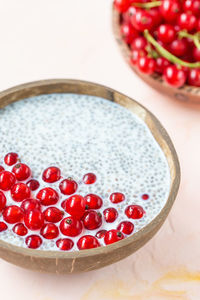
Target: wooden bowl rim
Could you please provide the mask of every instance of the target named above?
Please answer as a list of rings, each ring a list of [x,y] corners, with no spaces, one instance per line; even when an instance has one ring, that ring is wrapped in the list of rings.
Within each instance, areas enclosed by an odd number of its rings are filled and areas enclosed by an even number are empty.
[[[183,91],[189,95],[195,95],[195,96],[200,93],[200,87],[191,86],[186,84],[179,88],[174,87],[167,84],[163,79],[161,75],[155,73],[151,75],[147,75],[139,71],[136,66],[131,65],[129,61],[128,64],[131,68],[138,76],[144,80],[145,77],[151,78],[152,81],[154,81],[158,82],[159,79],[159,84],[164,86],[172,90],[179,92]],[[113,4],[112,9],[112,24],[114,36],[125,59],[130,58],[131,51],[127,44],[124,41],[121,35],[120,30],[120,22],[119,22],[121,14],[115,9]],[[200,102],[200,98],[199,96],[199,100]]]
[[[17,100],[13,100],[8,104],[0,106],[2,108],[16,101],[35,96],[44,94],[59,93],[72,93],[70,92],[58,92],[40,93],[40,88],[47,86],[51,87],[63,85],[76,85],[81,87],[85,85],[89,86],[91,90],[98,88],[105,90],[111,95],[116,94],[129,100],[133,101],[133,103],[146,112],[146,115],[150,117],[159,129],[159,136],[163,137],[167,143],[171,154],[170,154],[174,167],[174,178],[171,184],[170,192],[167,200],[164,206],[158,215],[153,220],[140,230],[134,234],[116,243],[109,245],[87,250],[81,251],[64,252],[58,250],[58,251],[35,250],[22,247],[11,244],[4,241],[0,240],[0,248],[4,248],[4,250],[10,251],[26,256],[36,257],[47,259],[51,258],[58,259],[74,259],[94,256],[101,254],[106,254],[110,253],[114,250],[126,246],[143,238],[147,234],[160,224],[161,220],[165,220],[175,200],[178,190],[180,182],[180,167],[176,151],[168,134],[156,117],[147,109],[136,101],[129,97],[115,90],[99,84],[86,81],[71,79],[52,79],[48,80],[41,80],[18,85],[2,92],[0,92],[0,105],[3,98],[7,98],[17,94],[19,96]],[[28,97],[24,96],[21,99],[20,96],[24,91],[29,94],[29,90],[35,89],[36,93],[32,93]],[[77,91],[78,94],[93,95],[88,93]],[[112,100],[104,98],[107,100]]]

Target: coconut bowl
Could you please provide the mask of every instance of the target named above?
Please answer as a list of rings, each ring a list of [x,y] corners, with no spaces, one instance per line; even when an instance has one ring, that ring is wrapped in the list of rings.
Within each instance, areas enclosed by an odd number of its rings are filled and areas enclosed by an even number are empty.
[[[134,113],[146,123],[154,137],[160,146],[168,162],[171,178],[171,183],[169,196],[165,205],[160,212],[152,221],[139,231],[131,236],[120,241],[114,244],[94,249],[70,252],[33,250],[26,248],[16,246],[0,240],[0,257],[5,260],[15,265],[29,269],[43,272],[62,273],[73,273],[84,272],[100,268],[118,261],[130,255],[140,248],[155,235],[167,217],[174,202],[177,194],[180,180],[180,171],[178,159],[173,145],[167,133],[155,116],[144,107],[132,99],[112,89],[96,84],[83,81],[61,79],[47,80],[29,83],[12,88],[0,93],[0,109],[15,101],[43,94],[58,93],[76,93],[80,94],[98,96],[117,103],[125,107]]]
[[[135,73],[143,80],[152,87],[163,94],[171,97],[181,101],[183,102],[200,104],[200,88],[192,86],[186,85],[180,88],[176,88],[169,85],[165,82],[159,74],[157,74],[147,75],[139,71],[137,67],[131,64],[130,61],[131,51],[127,44],[124,42],[120,32],[121,15],[113,6],[112,13],[112,22],[114,35],[124,58]]]

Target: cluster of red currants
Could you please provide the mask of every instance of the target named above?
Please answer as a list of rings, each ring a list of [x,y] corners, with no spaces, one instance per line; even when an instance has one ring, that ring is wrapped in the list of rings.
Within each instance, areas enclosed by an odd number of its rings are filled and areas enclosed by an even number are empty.
[[[48,168],[43,172],[42,177],[43,182],[48,183],[48,186],[39,190],[40,184],[36,179],[31,179],[32,173],[28,165],[20,162],[18,154],[14,153],[8,153],[4,158],[5,165],[12,167],[11,171],[5,170],[3,166],[0,166],[0,212],[2,216],[2,220],[0,223],[0,232],[5,232],[10,225],[15,234],[25,238],[25,243],[28,248],[37,249],[42,245],[44,239],[50,240],[56,239],[55,243],[59,249],[64,251],[72,249],[74,245],[73,238],[79,236],[85,229],[91,231],[102,228],[94,235],[82,235],[77,242],[77,246],[79,250],[94,248],[99,247],[102,243],[99,242],[100,238],[107,245],[118,241],[131,234],[134,229],[134,224],[127,220],[120,223],[117,227],[107,231],[102,226],[102,217],[108,223],[112,223],[118,218],[118,210],[114,207],[109,207],[103,210],[103,216],[98,210],[102,207],[103,203],[102,198],[95,194],[89,194],[85,196],[76,193],[78,189],[78,183],[71,178],[63,179],[59,168],[53,166]],[[142,218],[145,212],[141,206],[137,205],[128,205],[125,210],[126,217],[134,219],[138,219]],[[125,200],[124,194],[118,192],[110,194],[109,200],[115,205]],[[82,182],[87,185],[95,183],[97,179],[95,174],[88,173],[83,176]],[[7,192],[12,197],[13,204],[7,206]],[[58,187],[59,193],[49,185],[59,181]],[[60,196],[65,194],[67,198],[59,204]],[[141,199],[146,200],[150,197],[145,193]],[[34,235],[31,231],[35,231]]]
[[[124,40],[130,48],[131,52],[131,64],[136,65],[140,71],[149,75],[155,73],[162,75],[165,81],[169,84],[177,88],[187,84],[194,86],[200,87],[200,0],[184,0],[180,1],[176,0],[155,0],[151,1],[147,0],[114,0],[114,6],[121,14],[121,33]]]

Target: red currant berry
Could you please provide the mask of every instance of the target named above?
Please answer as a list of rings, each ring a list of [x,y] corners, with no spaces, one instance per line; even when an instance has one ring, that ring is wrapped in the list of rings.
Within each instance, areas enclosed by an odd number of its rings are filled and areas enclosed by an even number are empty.
[[[200,49],[199,49],[195,47],[193,49],[193,56],[195,61],[200,61]]]
[[[198,0],[187,0],[183,2],[183,9],[184,11],[195,15],[198,16],[200,15],[200,1]]]
[[[200,87],[200,69],[191,69],[189,72],[188,77],[188,81],[189,85],[194,86]]]
[[[158,28],[158,39],[162,41],[162,42],[168,44],[166,43],[171,43],[175,38],[176,34],[175,30],[173,26],[169,24],[161,24]]]
[[[75,180],[69,179],[64,179],[64,180],[60,182],[59,187],[60,190],[62,194],[67,195],[71,195],[75,193],[77,191],[78,185]]]
[[[142,200],[148,200],[149,199],[149,195],[148,194],[144,194],[141,196]]]
[[[113,229],[108,231],[107,231],[105,235],[104,240],[105,244],[108,245],[119,241],[123,239],[124,239],[124,237],[123,232],[122,234],[119,230]]]
[[[60,239],[56,241],[56,244],[59,249],[63,251],[67,251],[73,248],[74,244],[74,243],[71,239],[63,238],[65,239]]]
[[[57,203],[59,199],[59,195],[58,194],[54,189],[47,187],[48,188],[44,188],[39,191],[36,197],[36,198],[40,200],[41,204],[45,206],[53,205]]]
[[[129,0],[115,0],[114,2],[114,6],[118,11],[122,13],[126,11],[127,11],[128,7],[129,8],[131,1]]]
[[[121,34],[123,39],[127,44],[131,44],[134,39],[135,38],[139,35],[138,31],[134,28],[133,27],[130,23],[123,23],[121,26]]]
[[[0,232],[6,231],[8,229],[8,225],[7,227],[6,223],[2,222],[0,222]]]
[[[116,209],[111,207],[112,208],[106,208],[103,212],[105,220],[107,223],[111,223],[115,221],[118,216],[118,213]]]
[[[117,192],[113,193],[110,195],[110,200],[111,202],[117,204],[115,203],[119,203],[125,200],[125,195],[121,193]]]
[[[152,16],[153,20],[153,26],[154,28],[158,26],[162,21],[162,17],[160,13],[160,11],[158,7],[153,7],[155,8],[151,8],[149,11],[149,14]]]
[[[17,180],[19,181],[23,181],[27,179],[31,176],[31,172],[30,168],[25,164],[20,163],[16,164],[13,168],[12,171],[15,175]]]
[[[0,214],[2,212],[6,205],[7,200],[3,192],[0,191]]]
[[[145,49],[147,45],[147,40],[142,36],[135,38],[131,44],[131,49],[134,50],[145,50]]]
[[[25,213],[24,220],[25,225],[31,230],[40,230],[44,223],[44,217],[43,213],[39,210],[37,209],[33,209],[35,210],[28,211]]]
[[[86,184],[92,184],[96,182],[96,178],[97,179],[95,174],[91,173],[88,173],[84,175],[83,178],[83,182]]]
[[[25,227],[23,223],[19,223],[15,225],[12,230],[13,230],[14,233],[20,236],[25,236],[28,232],[27,228]]]
[[[89,194],[84,197],[86,201],[86,208],[89,209],[98,209],[102,207],[103,201],[98,195],[93,194]]]
[[[131,205],[129,206],[125,209],[125,213],[128,218],[137,219],[141,219],[145,213],[144,209],[141,206],[137,205]]]
[[[93,230],[99,228],[102,224],[102,217],[101,213],[97,212],[93,210],[89,210],[89,211],[85,213],[82,219],[83,223],[85,228],[89,230]]]
[[[178,18],[178,24],[182,30],[183,29],[184,29],[188,31],[191,31],[196,28],[197,22],[197,18],[193,15],[190,13],[182,13]]]
[[[0,172],[1,172],[5,170],[3,166],[0,165]]]
[[[137,9],[136,7],[132,6],[130,6],[126,12],[122,15],[124,23],[130,23],[130,20],[132,16],[136,13]]]
[[[130,63],[133,65],[135,65],[138,61],[140,57],[142,57],[146,56],[147,52],[143,50],[133,50],[131,53]]]
[[[11,153],[6,154],[5,158],[4,156],[4,161],[6,165],[11,166],[15,164],[17,162],[18,158],[18,154],[16,153],[11,152]]]
[[[49,224],[45,224],[42,228],[40,232],[41,235],[46,239],[53,239],[57,237],[58,237],[59,233],[58,227],[55,224],[51,223],[47,223]]]
[[[97,239],[93,236],[89,235],[84,235],[86,236],[82,236],[78,241],[77,244],[79,250],[83,250],[95,248],[99,247],[100,245]]]
[[[11,172],[7,171],[3,171],[1,172],[0,173],[0,189],[6,191],[10,190],[11,188],[14,184],[16,180],[15,174],[14,176]]]
[[[151,74],[155,71],[156,64],[154,59],[146,56],[147,57],[139,57],[137,64],[138,67],[141,72],[145,73],[150,75]]]
[[[127,235],[129,235],[133,232],[134,228],[134,226],[131,222],[127,221],[124,221],[122,222],[118,225],[117,230],[118,230]]]
[[[26,183],[28,187],[29,187],[31,191],[34,191],[38,189],[40,185],[38,181],[34,179],[29,180],[27,183]]]
[[[176,39],[170,44],[169,48],[170,52],[176,56],[180,57],[186,55],[188,51],[188,43],[186,39]]]
[[[53,183],[59,180],[61,176],[61,172],[59,168],[53,166],[48,168],[43,172],[43,173],[42,177],[43,181],[50,183]]]
[[[24,216],[22,209],[19,207],[14,205],[12,206],[8,206],[4,209],[3,213],[3,217],[6,222],[10,224],[14,224],[22,221]]]
[[[179,14],[181,10],[181,6],[179,2],[180,1],[172,0],[163,0],[161,3],[160,7],[160,11],[163,17],[166,21],[170,22],[170,23],[175,21],[179,15]]]
[[[74,217],[78,219],[79,219],[84,215],[86,207],[86,200],[80,195],[74,195],[65,200],[67,201],[65,203],[65,208],[66,212],[73,216]]]
[[[31,210],[38,209],[36,210],[41,210],[41,205],[39,201],[35,199],[33,199],[29,198],[31,199],[27,199],[22,202],[20,207],[26,212]]]
[[[144,200],[148,200],[149,199],[149,195],[148,194],[144,194],[140,197]]]
[[[27,247],[32,249],[36,249],[40,247],[42,243],[42,239],[39,236],[35,235],[29,235],[31,236],[27,236],[26,240],[25,240]]]
[[[44,213],[44,217],[47,222],[56,223],[62,220],[63,216],[64,216],[64,212],[60,210],[56,207],[49,207],[42,213]]]
[[[74,237],[79,235],[82,231],[82,222],[73,217],[68,217],[64,219],[63,219],[60,224],[60,229],[63,235]]]
[[[145,29],[152,30],[152,29],[154,25],[153,18],[150,13],[146,10],[142,10],[138,9],[135,14],[131,17],[131,22],[134,28],[139,31],[143,32]]]
[[[163,75],[164,78],[167,83],[178,88],[179,87],[183,86],[186,81],[186,74],[183,69],[179,69],[174,65],[173,65],[165,68]]]
[[[107,231],[108,230],[101,230],[97,232],[95,236],[99,239],[104,238]]]
[[[162,57],[158,57],[156,60],[156,64],[155,71],[160,74],[162,74],[165,68],[170,65],[170,63],[166,58]]]
[[[26,199],[30,197],[30,190],[28,186],[26,184],[22,183],[17,183],[13,185],[11,189],[11,196],[14,201],[19,202],[24,201],[22,200]]]

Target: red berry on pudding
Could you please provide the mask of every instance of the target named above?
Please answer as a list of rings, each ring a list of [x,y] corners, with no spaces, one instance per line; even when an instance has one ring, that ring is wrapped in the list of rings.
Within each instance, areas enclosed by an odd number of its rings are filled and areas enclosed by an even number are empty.
[[[64,215],[64,212],[59,209],[56,207],[49,207],[43,212],[44,214],[45,221],[49,222],[56,223],[62,220]]]
[[[125,200],[125,195],[121,193],[117,192],[113,193],[110,195],[110,200],[111,202],[117,204],[115,203],[119,203]]]
[[[49,183],[53,183],[57,181],[61,178],[61,172],[59,168],[55,167],[50,167],[46,169],[45,170],[42,175],[43,182],[44,181]]]
[[[80,195],[74,195],[65,200],[65,205],[63,204],[65,208],[64,208],[67,213],[76,218],[79,219],[84,215],[86,207],[86,200]]]
[[[121,240],[125,238],[124,237],[123,233],[118,230],[114,229],[107,231],[104,238],[104,241],[106,245],[112,244]]]
[[[29,187],[31,191],[34,191],[38,189],[40,185],[40,184],[37,180],[33,179],[30,180],[26,183],[28,187]]]
[[[111,223],[115,221],[117,219],[118,215],[118,213],[116,209],[111,207],[112,208],[106,208],[103,212],[105,220],[107,223]]]
[[[21,163],[16,164],[13,168],[12,171],[15,175],[17,180],[19,181],[23,181],[27,179],[31,176],[31,171],[29,167],[25,164]]]
[[[59,200],[59,194],[56,192],[57,191],[49,187],[41,189],[38,193],[37,192],[36,198],[40,201],[41,205],[48,206],[56,204]]]
[[[86,236],[82,236],[79,240],[78,239],[77,246],[79,250],[84,250],[89,249],[96,248],[100,246],[99,242],[94,236],[90,235],[84,235]]]
[[[37,230],[41,229],[44,223],[44,217],[43,213],[39,210],[38,209],[34,209],[34,210],[27,211],[24,216],[24,222],[27,228],[34,231]]]
[[[89,209],[97,209],[101,208],[103,204],[103,200],[97,195],[93,194],[89,194],[84,197],[86,201],[86,208]]]
[[[86,212],[85,213],[82,219],[84,227],[89,230],[93,230],[99,228],[102,224],[102,216],[100,212],[97,212],[93,210],[90,210]]]
[[[60,250],[64,251],[68,251],[72,249],[74,245],[74,243],[71,239],[65,238],[61,239],[60,239],[56,241],[56,245]]]
[[[31,193],[29,188],[26,184],[22,183],[17,183],[13,185],[11,189],[11,196],[14,201],[19,202],[23,201],[25,199],[29,198]]]
[[[40,236],[36,235],[29,235],[31,236],[27,236],[26,240],[25,240],[27,247],[31,249],[35,249],[39,248],[42,244],[42,240]]]
[[[10,224],[13,224],[23,221],[24,215],[23,210],[19,207],[15,205],[10,205],[12,206],[8,206],[4,209],[3,213],[3,217],[4,221]]]
[[[77,191],[78,185],[75,180],[69,179],[65,179],[61,181],[59,185],[59,188],[62,194],[67,195],[71,195],[75,193]]]
[[[0,172],[0,189],[4,191],[7,191],[11,189],[11,188],[14,184],[16,180],[16,179],[15,175],[8,171],[4,171]]]
[[[137,219],[141,219],[145,213],[144,209],[139,205],[129,205],[127,208],[126,206],[125,213],[128,218]]]
[[[123,234],[129,235],[133,232],[134,228],[134,227],[133,223],[132,223],[128,221],[124,221],[122,222],[118,225],[117,230],[121,231]]]
[[[84,175],[83,178],[83,182],[86,184],[91,185],[89,184],[94,184],[96,182],[97,178],[95,174],[93,173],[88,173]]]
[[[7,156],[4,157],[4,161],[6,165],[11,166],[17,163],[18,159],[18,154],[13,152],[11,152],[5,155]]]
[[[72,217],[68,217],[64,219],[63,219],[60,224],[60,230],[63,235],[72,237],[79,236],[77,235],[81,234],[83,228],[82,221],[75,219],[77,218]]]
[[[40,234],[46,239],[54,239],[58,237],[59,233],[58,227],[55,224],[51,223],[47,223],[49,224],[45,224],[41,229]]]

